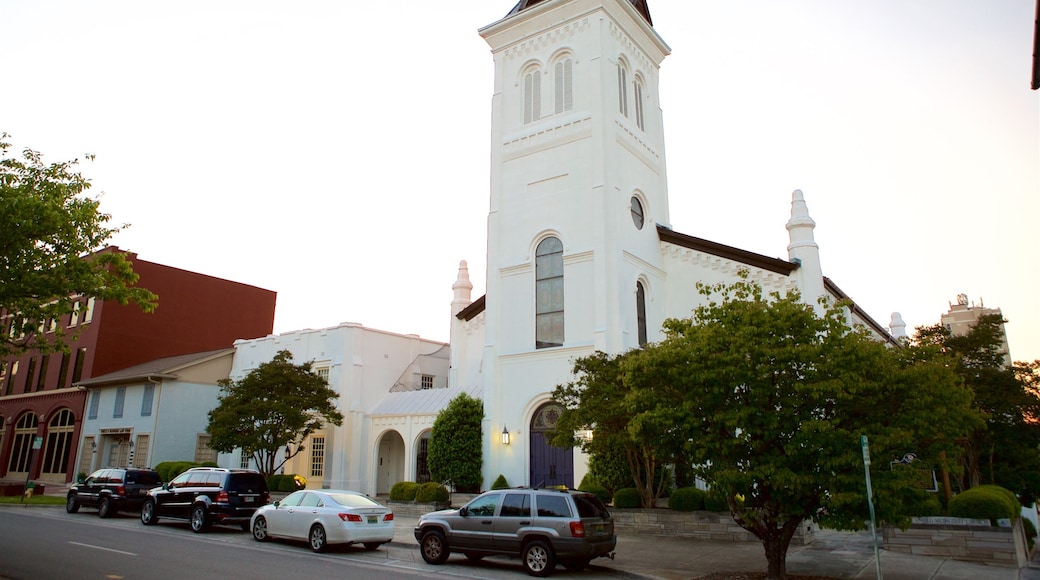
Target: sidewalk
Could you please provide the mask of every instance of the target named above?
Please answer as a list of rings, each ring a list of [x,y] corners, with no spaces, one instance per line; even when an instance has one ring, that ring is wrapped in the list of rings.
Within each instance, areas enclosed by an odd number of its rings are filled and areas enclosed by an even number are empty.
[[[766,572],[766,562],[762,545],[757,542],[728,543],[641,535],[619,535],[614,560],[600,558],[591,562],[590,571],[614,570],[630,577],[672,580],[691,580],[717,572]],[[877,578],[876,562],[869,532],[839,532],[824,530],[816,533],[816,540],[808,546],[791,546],[787,556],[787,574],[802,575],[841,579],[873,580]],[[957,561],[938,557],[921,557],[881,550],[880,555],[883,578],[887,580],[1040,580],[1040,557],[1034,559],[1035,568],[1024,568],[1021,575],[1016,568]],[[418,516],[395,514],[396,529],[395,538],[387,548],[395,551],[395,557],[410,559],[420,558],[413,532]]]

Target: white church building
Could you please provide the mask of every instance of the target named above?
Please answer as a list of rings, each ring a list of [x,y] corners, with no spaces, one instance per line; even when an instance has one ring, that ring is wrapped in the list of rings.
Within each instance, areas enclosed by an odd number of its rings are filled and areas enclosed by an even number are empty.
[[[492,50],[495,66],[492,114],[490,204],[488,222],[486,295],[474,298],[466,264],[462,261],[453,290],[449,360],[446,345],[413,338],[401,355],[356,354],[331,344],[324,353],[341,394],[340,407],[348,418],[332,437],[323,434],[323,472],[310,486],[351,487],[367,493],[385,493],[396,480],[422,481],[426,446],[436,413],[461,391],[484,400],[483,490],[501,473],[511,485],[578,485],[588,469],[581,451],[549,447],[543,434],[560,414],[550,397],[556,385],[570,381],[573,360],[599,350],[613,355],[662,338],[661,325],[669,317],[689,317],[701,299],[695,283],[730,283],[742,269],[767,291],[799,290],[805,303],[816,304],[818,297],[848,298],[823,272],[803,192],[792,194],[787,261],[675,232],[670,225],[663,125],[658,86],[661,63],[671,50],[654,29],[646,0],[521,0],[504,18],[478,30]],[[848,309],[851,321],[868,327],[881,341],[904,335],[903,323],[895,313],[889,330],[855,306]],[[432,388],[394,388],[401,376],[432,376]],[[304,452],[285,470],[306,474],[312,455]],[[377,373],[373,368],[393,359],[398,365]],[[303,348],[296,360],[319,358]],[[249,367],[236,359],[234,375]]]

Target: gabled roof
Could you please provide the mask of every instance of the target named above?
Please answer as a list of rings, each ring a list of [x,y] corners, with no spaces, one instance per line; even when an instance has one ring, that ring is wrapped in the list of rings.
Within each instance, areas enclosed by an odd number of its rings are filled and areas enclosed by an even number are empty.
[[[628,0],[629,3],[641,14],[648,24],[653,25],[646,0]],[[516,6],[506,15],[507,18],[535,5],[536,5],[546,0],[520,0]]]
[[[87,388],[152,379],[174,379],[178,378],[177,372],[185,368],[217,358],[234,352],[235,348],[227,348],[158,359],[79,382],[72,385]]]
[[[790,261],[774,258],[688,235],[679,233],[664,226],[658,225],[657,229],[660,241],[672,243],[686,248],[701,251],[716,256],[733,260],[780,274],[789,275],[798,268],[798,264]]]

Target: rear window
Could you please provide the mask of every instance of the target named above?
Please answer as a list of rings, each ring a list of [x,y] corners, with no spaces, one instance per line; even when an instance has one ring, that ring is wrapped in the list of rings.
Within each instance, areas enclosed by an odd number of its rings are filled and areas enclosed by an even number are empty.
[[[267,491],[267,486],[263,476],[257,473],[233,473],[229,478],[227,488],[228,491],[246,492],[252,492],[254,493]]]
[[[576,494],[572,496],[579,513],[579,517],[584,518],[593,518],[591,517],[601,518],[610,517],[607,508],[597,496],[590,494]]]
[[[365,508],[376,507],[383,507],[381,504],[365,496],[352,494],[334,493],[328,496],[340,505],[347,507],[361,507]]]
[[[132,484],[153,485],[158,486],[162,484],[162,481],[157,472],[147,471],[134,472],[132,471],[127,473],[127,483]]]

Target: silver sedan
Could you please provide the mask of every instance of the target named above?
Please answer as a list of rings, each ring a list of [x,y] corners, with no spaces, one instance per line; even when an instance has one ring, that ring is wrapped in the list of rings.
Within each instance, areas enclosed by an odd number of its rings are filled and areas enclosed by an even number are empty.
[[[261,507],[252,516],[250,526],[254,540],[265,541],[272,538],[281,538],[307,541],[314,552],[323,552],[331,544],[363,544],[367,550],[374,550],[394,538],[394,517],[391,509],[354,490],[298,490],[282,500]]]

